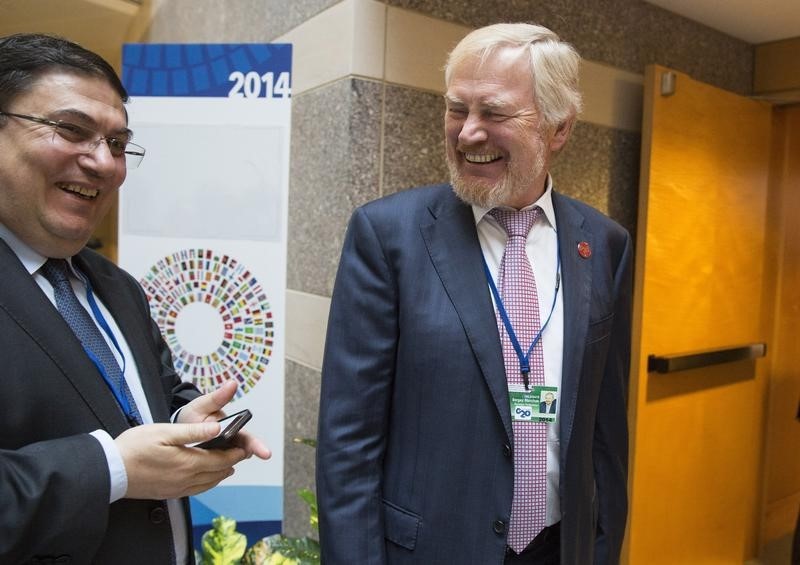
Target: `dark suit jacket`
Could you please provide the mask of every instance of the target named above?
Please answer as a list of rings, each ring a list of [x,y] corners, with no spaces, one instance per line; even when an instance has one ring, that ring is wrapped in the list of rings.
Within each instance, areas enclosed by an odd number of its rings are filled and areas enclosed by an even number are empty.
[[[471,208],[457,199],[448,184],[406,191],[373,202],[355,211],[347,232],[332,301],[322,379],[317,468],[317,482],[323,563],[364,565],[386,563],[445,564],[502,564],[513,491],[513,439],[505,371],[493,305],[482,266],[481,251]],[[577,201],[553,194],[561,256],[564,299],[564,352],[560,415],[560,483],[562,564],[616,563],[620,551],[627,514],[627,428],[625,408],[630,346],[631,240],[626,231],[600,213]],[[576,245],[588,241],[594,253],[588,260],[578,254]]]
[[[130,427],[111,392],[61,316],[6,244],[0,239],[0,342],[2,395],[0,405],[0,563],[11,564],[32,562],[141,564],[171,563],[172,541],[163,501],[122,499],[109,506],[110,482],[107,463],[100,444],[86,433],[103,428],[114,438]],[[96,253],[84,249],[73,261],[89,278],[95,292],[109,310],[129,343],[142,383],[155,422],[167,422],[171,413],[199,394],[194,387],[181,383],[173,368],[170,353],[150,315],[145,295],[132,277]]]

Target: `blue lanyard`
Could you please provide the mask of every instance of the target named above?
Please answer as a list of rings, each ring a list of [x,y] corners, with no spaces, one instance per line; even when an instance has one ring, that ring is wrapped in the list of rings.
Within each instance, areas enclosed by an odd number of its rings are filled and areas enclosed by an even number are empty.
[[[122,365],[121,370],[123,382],[125,378],[126,360],[117,340],[98,306],[94,296],[90,282],[83,274],[74,269],[86,287],[88,301],[94,317],[97,322],[109,338],[122,359]],[[84,347],[86,354],[97,368],[119,405],[130,422],[137,422],[133,410],[127,397],[124,393],[121,387],[115,386],[105,367],[92,351]]]
[[[482,254],[483,265],[486,277],[505,328],[519,360],[520,366],[520,371],[522,375],[525,389],[529,390],[530,356],[532,351],[541,338],[543,332],[549,323],[554,311],[558,294],[560,287],[560,256],[558,239],[556,239],[557,246],[556,253],[557,260],[556,271],[555,290],[549,314],[544,324],[542,324],[526,353],[523,353],[521,346],[512,325],[488,266],[485,258]]]

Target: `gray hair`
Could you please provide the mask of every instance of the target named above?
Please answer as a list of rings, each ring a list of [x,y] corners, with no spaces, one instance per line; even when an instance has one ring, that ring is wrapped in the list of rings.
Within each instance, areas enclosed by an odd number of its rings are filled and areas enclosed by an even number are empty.
[[[543,119],[544,124],[552,128],[558,127],[577,116],[582,108],[582,98],[579,88],[579,78],[580,56],[570,44],[562,41],[554,32],[542,26],[523,23],[500,23],[476,29],[461,40],[450,53],[445,68],[445,82],[449,87],[453,70],[458,64],[470,57],[480,57],[482,63],[497,49],[506,47],[527,49],[531,67],[534,95],[534,102]]]

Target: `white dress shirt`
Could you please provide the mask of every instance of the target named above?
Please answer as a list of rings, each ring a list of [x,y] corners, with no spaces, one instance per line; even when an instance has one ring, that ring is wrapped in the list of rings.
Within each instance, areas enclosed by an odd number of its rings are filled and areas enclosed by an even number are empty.
[[[562,392],[561,388],[563,355],[563,292],[559,289],[551,318],[541,337],[545,375],[545,386],[558,386],[557,420],[548,424],[547,457],[547,507],[545,523],[549,527],[561,519],[559,495],[560,447],[559,428]],[[541,320],[543,324],[549,314],[556,290],[557,260],[558,249],[556,220],[552,200],[552,179],[548,174],[545,192],[538,200],[522,209],[531,209],[537,206],[545,213],[539,217],[529,233],[526,243],[526,251],[534,274]],[[489,269],[496,282],[508,235],[503,227],[487,212],[491,210],[472,205],[480,244]],[[531,344],[524,344],[524,350]]]

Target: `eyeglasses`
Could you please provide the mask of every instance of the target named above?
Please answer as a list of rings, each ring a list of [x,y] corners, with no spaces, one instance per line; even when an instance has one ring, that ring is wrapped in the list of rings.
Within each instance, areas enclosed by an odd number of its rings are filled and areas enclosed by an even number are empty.
[[[124,156],[127,168],[134,169],[140,164],[145,154],[145,148],[131,142],[124,137],[102,136],[97,132],[79,125],[63,121],[55,121],[40,117],[0,111],[0,115],[13,117],[53,127],[53,142],[59,139],[68,143],[71,148],[82,154],[92,153],[102,142],[106,143],[112,156],[116,158]]]

